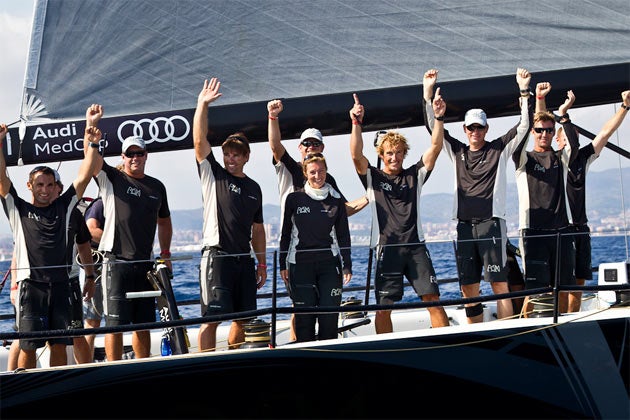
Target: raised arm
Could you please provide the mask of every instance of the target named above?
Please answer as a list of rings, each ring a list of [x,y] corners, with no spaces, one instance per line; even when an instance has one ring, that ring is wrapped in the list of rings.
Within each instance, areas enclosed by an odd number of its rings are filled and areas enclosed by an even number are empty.
[[[7,173],[6,161],[4,156],[3,149],[3,144],[4,146],[6,136],[8,132],[8,128],[6,124],[0,124],[0,195],[5,198],[9,192],[11,185],[11,181]]]
[[[439,71],[436,69],[429,69],[424,73],[423,78],[423,98],[427,103],[431,103],[433,98],[435,85],[437,81]]]
[[[356,171],[361,175],[367,174],[368,161],[363,152],[362,127],[361,125],[364,117],[364,107],[360,104],[359,99],[357,94],[353,94],[354,104],[349,112],[352,123],[352,128],[350,140],[350,152]]]
[[[527,70],[523,68],[517,68],[516,75],[516,80],[520,90],[522,96],[529,96],[529,86],[531,78],[531,74]]]
[[[84,137],[84,158],[79,169],[79,173],[73,183],[78,200],[82,198],[86,188],[95,173],[95,169],[98,163],[102,166],[102,157],[99,152],[100,145],[100,141],[102,137],[101,132],[96,126],[86,126]]]
[[[576,98],[572,90],[568,90],[567,93],[567,97],[564,102],[560,106],[558,110],[561,119],[565,117],[569,119],[568,115],[568,111],[572,106],[574,103]]]
[[[562,125],[567,141],[565,145],[562,149],[563,155],[563,160],[568,166],[578,156],[579,146],[579,138],[576,130],[570,120],[568,111],[575,101],[575,96],[572,90],[567,90],[567,98],[559,108],[558,112],[560,115],[560,122]]]
[[[630,90],[627,90],[621,93],[622,104],[617,111],[604,125],[592,142],[596,154],[599,155],[602,149],[604,148],[610,137],[619,127],[628,113],[628,109],[630,106]]]
[[[283,109],[283,105],[281,100],[277,99],[268,102],[267,106],[268,112],[268,141],[275,161],[280,161],[286,150],[281,141],[281,133],[278,118]]]
[[[551,84],[548,82],[539,82],[536,86],[536,99],[535,112],[547,111],[546,102],[546,98],[547,94],[551,91]]]
[[[204,85],[198,96],[197,104],[193,121],[193,141],[197,163],[203,161],[212,151],[210,143],[207,139],[208,129],[208,106],[222,95],[219,91],[221,84],[216,77],[204,81]]]
[[[97,127],[103,115],[104,111],[103,107],[99,104],[92,104],[87,108],[86,113],[86,127]],[[94,156],[95,160],[92,175],[95,176],[101,171],[103,164],[103,157],[98,152],[97,156]],[[84,148],[84,157],[87,156],[87,149]]]
[[[425,125],[429,132],[433,131],[434,123],[435,114],[433,113],[432,102],[434,94],[434,89],[437,81],[438,75],[438,69],[428,69],[424,74],[422,83],[423,87],[423,108],[425,123]]]
[[[440,88],[437,88],[432,104],[433,113],[435,117],[435,121],[431,135],[431,144],[422,156],[424,164],[427,170],[432,170],[442,148],[444,139],[444,117],[446,110],[446,104],[440,94]]]

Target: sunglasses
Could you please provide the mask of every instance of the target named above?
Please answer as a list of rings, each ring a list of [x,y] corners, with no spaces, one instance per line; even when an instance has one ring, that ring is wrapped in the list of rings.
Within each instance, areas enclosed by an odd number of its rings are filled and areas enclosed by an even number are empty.
[[[479,131],[483,131],[485,128],[484,126],[476,125],[469,125],[471,126],[466,126],[466,129],[471,132]]]
[[[128,158],[140,157],[144,157],[146,153],[146,151],[133,151],[129,152],[125,152],[124,155]]]
[[[324,158],[322,153],[313,153],[311,154],[307,154],[304,159],[304,163],[305,162],[312,159],[321,158],[323,159]]]
[[[541,133],[545,132],[549,134],[553,133],[555,129],[552,127],[543,128],[541,127],[535,127],[533,128],[535,132],[540,134]]]
[[[323,143],[318,141],[304,141],[300,143],[305,147],[318,147],[322,146]]]

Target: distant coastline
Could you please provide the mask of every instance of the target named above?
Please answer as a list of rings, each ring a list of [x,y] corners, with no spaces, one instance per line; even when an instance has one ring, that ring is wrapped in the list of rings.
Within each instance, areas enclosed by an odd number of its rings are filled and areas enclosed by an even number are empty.
[[[587,180],[587,204],[589,223],[593,232],[600,234],[620,234],[630,223],[630,182],[624,183],[624,194],[621,193],[620,171],[615,169],[598,172],[590,171]],[[451,240],[456,238],[455,223],[451,218],[453,199],[452,193],[426,194],[421,200],[421,213],[423,230],[428,241]],[[171,251],[187,251],[198,250],[201,244],[202,208],[186,210],[173,210],[172,215],[174,230]],[[353,245],[368,245],[372,218],[368,208],[348,218],[353,239]],[[276,248],[279,236],[280,208],[278,205],[266,204],[263,210],[266,225],[268,248]],[[507,219],[508,235],[513,237],[518,235],[518,204],[515,184],[509,184],[507,198]],[[0,261],[10,260],[12,252],[12,238],[8,223],[0,225]],[[630,168],[623,168],[622,175],[626,181],[630,179]],[[625,199],[625,213],[622,207],[622,199]]]

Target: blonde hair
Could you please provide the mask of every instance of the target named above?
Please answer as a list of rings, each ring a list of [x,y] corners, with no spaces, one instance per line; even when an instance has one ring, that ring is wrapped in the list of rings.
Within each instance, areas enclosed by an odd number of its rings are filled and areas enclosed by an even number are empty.
[[[540,122],[550,121],[554,123],[555,126],[555,119],[554,114],[548,111],[540,111],[535,113],[533,119],[533,123]]]
[[[321,162],[324,164],[324,168],[325,168],[327,172],[327,164],[325,159],[322,153],[310,153],[312,154],[307,154],[304,159],[302,165],[302,171],[304,176],[306,177],[307,175],[307,164],[310,163],[317,162]]]
[[[406,157],[410,147],[408,144],[407,139],[403,135],[398,132],[394,131],[389,131],[379,137],[376,147],[376,151],[379,156],[383,156],[384,152],[383,144],[387,142],[393,148],[399,147],[403,150],[404,154],[403,156]]]

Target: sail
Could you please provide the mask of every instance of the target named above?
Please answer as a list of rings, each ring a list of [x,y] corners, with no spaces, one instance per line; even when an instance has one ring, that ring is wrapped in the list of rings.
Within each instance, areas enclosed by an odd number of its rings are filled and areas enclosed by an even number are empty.
[[[595,0],[581,3],[569,0],[516,2],[509,0],[382,1],[242,0],[233,1],[158,0],[37,0],[21,109],[21,130],[14,126],[9,133],[7,164],[69,160],[82,158],[81,141],[85,109],[92,103],[103,104],[106,114],[101,127],[107,134],[106,156],[120,153],[121,141],[130,134],[143,135],[151,151],[192,148],[192,115],[204,78],[219,77],[223,96],[211,109],[209,141],[216,146],[233,131],[244,131],[253,142],[266,141],[266,101],[281,97],[287,106],[281,121],[282,138],[296,138],[306,125],[320,127],[325,136],[350,132],[347,114],[355,91],[369,108],[364,130],[422,125],[421,80],[425,69],[438,68],[439,82],[449,103],[447,121],[461,120],[467,108],[482,106],[490,117],[516,115],[518,92],[514,76],[517,67],[524,67],[534,74],[534,81],[551,81],[554,88],[548,102],[559,103],[569,88],[575,90],[581,107],[620,101],[618,94],[629,86],[630,30],[627,25],[630,6],[627,0]]]

